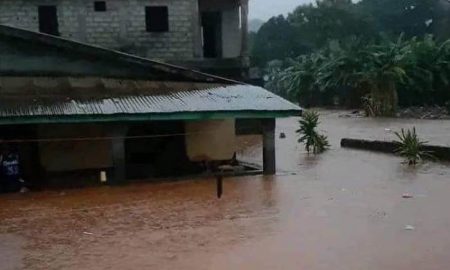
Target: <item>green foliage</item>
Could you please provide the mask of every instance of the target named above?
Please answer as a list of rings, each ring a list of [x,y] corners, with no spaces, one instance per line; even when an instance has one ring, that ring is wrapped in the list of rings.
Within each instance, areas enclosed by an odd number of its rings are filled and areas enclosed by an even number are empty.
[[[359,89],[364,87],[366,91],[370,93],[370,98],[376,103],[380,104],[380,110],[376,113],[384,116],[391,115],[395,112],[397,104],[397,85],[403,82],[407,77],[405,68],[410,58],[410,51],[403,43],[401,36],[396,42],[391,42],[387,40],[376,44],[362,45],[358,42],[347,47],[341,47],[335,50],[322,69],[322,78],[318,79],[327,87],[347,87]]]
[[[329,148],[329,144],[326,136],[318,133],[316,129],[317,129],[319,122],[319,113],[312,111],[306,111],[303,116],[301,120],[299,121],[300,125],[300,129],[296,131],[301,136],[298,141],[300,143],[304,143],[306,151],[309,153],[312,151],[315,155],[324,152]]]
[[[296,36],[299,37],[298,41],[311,49],[324,47],[330,40],[340,40],[355,36],[361,36],[370,37],[375,30],[365,16],[358,12],[355,5],[349,0],[337,1],[328,1],[317,1],[315,5],[311,4],[298,6],[288,17],[287,20],[294,27]]]
[[[269,61],[278,59],[281,60],[290,57],[294,57],[300,54],[310,52],[310,49],[298,42],[295,32],[294,26],[289,23],[284,16],[273,17],[260,28],[256,35],[252,35],[252,44],[251,59],[254,66],[264,67]]]
[[[439,7],[439,0],[362,0],[356,4],[358,11],[371,20],[378,32],[386,33],[395,36],[404,33],[408,38],[434,33],[434,23],[439,20],[439,15],[436,11]]]
[[[450,2],[438,0],[364,0],[359,1],[341,0],[317,0],[315,4],[301,5],[286,17],[281,16],[272,18],[253,36],[252,59],[254,64],[264,67],[274,59],[282,62],[276,69],[268,67],[269,80],[267,88],[304,106],[325,105],[333,105],[337,99],[340,105],[354,108],[363,106],[371,116],[393,116],[398,106],[445,105],[450,99],[450,41],[443,42],[450,34]]]
[[[400,95],[401,105],[408,106],[414,105],[431,104],[444,105],[446,101],[450,100],[450,92],[448,87],[449,83],[450,67],[450,41],[442,42],[437,42],[430,34],[422,39],[415,38],[411,39],[409,46],[414,59],[411,66],[408,67],[410,79],[400,87]]]
[[[364,40],[370,39],[379,40],[383,35],[395,38],[402,34],[408,39],[433,34],[442,40],[450,37],[450,9],[446,8],[450,4],[441,0],[363,0],[359,1],[341,0],[317,0],[315,4],[300,5],[291,13],[286,18],[282,16],[272,18],[259,30],[255,37],[255,41],[252,52],[252,59],[254,64],[263,67],[272,60],[290,58],[315,51],[327,45],[330,41],[337,40],[341,42],[350,38],[355,37]]]
[[[405,157],[409,165],[416,165],[420,161],[425,158],[432,158],[432,153],[422,150],[426,142],[419,139],[417,135],[415,127],[411,130],[407,130],[401,129],[401,132],[395,132],[395,134],[398,139],[397,144],[398,142],[399,146],[396,152],[402,156]]]
[[[450,41],[439,43],[430,36],[426,36],[422,39],[414,38],[406,41],[402,35],[394,42],[387,38],[369,42],[358,39],[350,39],[344,42],[332,42],[326,47],[316,52],[285,61],[287,67],[278,71],[278,91],[282,93],[288,93],[287,97],[304,105],[320,105],[314,99],[320,96],[330,97],[336,95],[340,97],[342,103],[353,107],[362,106],[366,109],[367,114],[373,116],[391,116],[395,114],[398,104],[404,104],[423,101],[442,105],[450,99],[449,76],[450,78]]]
[[[285,73],[286,66],[282,64],[284,63],[281,61],[277,61],[275,60],[268,64],[267,75],[268,80],[266,83],[265,88],[266,88],[274,93],[286,98],[290,98],[288,95],[287,91],[288,87],[287,85],[288,81],[284,80],[286,72]]]

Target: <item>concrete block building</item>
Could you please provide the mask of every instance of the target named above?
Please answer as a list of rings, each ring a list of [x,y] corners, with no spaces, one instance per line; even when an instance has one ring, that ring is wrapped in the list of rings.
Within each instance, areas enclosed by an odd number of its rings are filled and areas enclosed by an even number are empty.
[[[248,0],[106,0],[102,1],[88,0],[1,0],[0,5],[0,24],[41,32],[140,56],[176,64],[227,77],[238,79],[246,79],[248,66],[247,16],[248,12]]]

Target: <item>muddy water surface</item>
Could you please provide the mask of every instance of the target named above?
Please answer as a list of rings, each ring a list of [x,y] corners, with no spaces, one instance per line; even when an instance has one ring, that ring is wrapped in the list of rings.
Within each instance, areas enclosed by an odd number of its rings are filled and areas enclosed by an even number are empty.
[[[333,147],[329,152],[317,157],[306,155],[301,146],[296,144],[297,118],[278,121],[277,132],[286,132],[287,139],[277,139],[278,175],[273,177],[255,176],[225,179],[224,184],[224,197],[220,200],[215,199],[215,184],[213,179],[188,180],[169,183],[134,184],[123,187],[101,187],[78,190],[52,191],[0,196],[0,269],[309,269],[346,269],[447,269],[450,264],[450,211],[446,210],[450,202],[450,165],[440,163],[427,163],[415,169],[406,168],[396,156],[342,149],[337,144],[342,137],[392,139],[391,129],[414,124],[427,140],[449,145],[450,121],[380,120],[341,118],[337,112],[324,112],[321,129],[329,135]],[[241,154],[254,161],[260,160],[260,149],[249,142],[258,142],[257,138],[244,138],[249,149]],[[415,198],[403,199],[402,193],[411,193]],[[407,225],[413,226],[415,230],[404,230]]]

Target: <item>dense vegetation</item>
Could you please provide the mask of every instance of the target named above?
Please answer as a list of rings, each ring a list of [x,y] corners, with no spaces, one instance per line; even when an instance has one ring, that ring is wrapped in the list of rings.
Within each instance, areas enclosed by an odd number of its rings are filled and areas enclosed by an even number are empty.
[[[286,18],[282,16],[271,18],[253,37],[252,62],[257,66],[264,68],[268,75],[267,87],[277,93],[305,105],[318,105],[339,104],[353,107],[364,105],[368,114],[375,115],[390,115],[394,113],[398,105],[405,106],[431,104],[443,105],[450,100],[450,92],[448,79],[450,75],[450,42],[444,42],[450,26],[446,23],[450,14],[445,14],[439,0],[363,0],[357,3],[346,0],[322,0],[313,5],[304,5],[299,7]]]

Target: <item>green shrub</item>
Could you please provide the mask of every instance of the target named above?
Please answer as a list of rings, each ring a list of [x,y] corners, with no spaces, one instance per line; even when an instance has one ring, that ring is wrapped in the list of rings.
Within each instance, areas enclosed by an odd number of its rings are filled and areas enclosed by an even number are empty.
[[[412,130],[407,130],[401,129],[401,133],[396,131],[395,134],[398,139],[397,144],[398,142],[399,146],[396,150],[397,153],[406,158],[409,165],[415,165],[424,158],[431,158],[433,157],[431,153],[423,150],[423,146],[427,143],[419,139],[414,126]]]
[[[316,129],[319,123],[319,114],[314,111],[306,111],[299,122],[301,127],[296,132],[300,134],[299,143],[304,143],[306,151],[309,153],[312,151],[315,155],[324,152],[329,148],[329,144],[326,136],[318,133]]]

